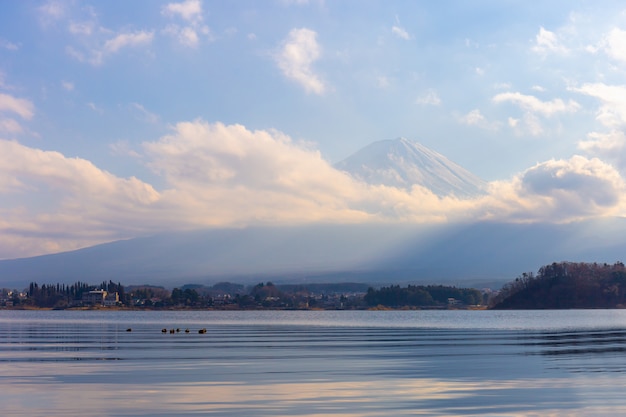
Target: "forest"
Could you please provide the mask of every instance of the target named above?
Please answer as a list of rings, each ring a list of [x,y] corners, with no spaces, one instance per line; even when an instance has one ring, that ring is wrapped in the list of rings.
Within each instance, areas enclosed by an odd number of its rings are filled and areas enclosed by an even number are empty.
[[[541,267],[536,274],[530,273],[525,273],[503,287],[499,294],[491,300],[490,308],[495,309],[574,309],[597,308],[621,308],[626,307],[626,268],[622,262],[611,264],[604,263],[560,262]]]

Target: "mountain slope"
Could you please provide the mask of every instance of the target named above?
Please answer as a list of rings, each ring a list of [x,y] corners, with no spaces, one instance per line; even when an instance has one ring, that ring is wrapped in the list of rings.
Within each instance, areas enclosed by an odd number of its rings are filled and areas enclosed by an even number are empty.
[[[149,283],[157,285],[174,286],[192,282],[205,284],[225,280],[246,283],[256,283],[267,280],[294,283],[302,281],[396,283],[406,282],[447,283],[464,286],[481,282],[505,283],[524,272],[535,271],[544,264],[563,261],[612,263],[626,259],[626,219],[611,219],[559,225],[482,223],[441,226],[413,226],[404,224],[354,225],[314,225],[298,227],[274,227],[201,231],[161,235],[111,243],[66,253],[21,259],[0,261],[0,287],[25,288],[31,280],[41,283],[71,283],[78,280],[95,283],[111,279],[127,285]]]
[[[485,182],[465,169],[438,153],[414,141],[404,138],[374,142],[345,159],[335,164],[335,168],[346,172],[356,178],[369,184],[393,186],[400,188],[410,189],[414,185],[424,186],[438,196],[453,194],[459,197],[474,197],[483,193],[486,186]]]

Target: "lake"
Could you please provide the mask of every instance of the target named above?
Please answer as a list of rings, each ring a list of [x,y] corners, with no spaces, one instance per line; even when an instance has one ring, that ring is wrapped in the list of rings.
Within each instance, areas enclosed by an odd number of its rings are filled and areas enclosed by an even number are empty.
[[[204,311],[177,312],[107,311],[4,311],[0,311],[0,414],[6,416],[342,416],[610,416],[626,414],[626,310],[517,311]]]

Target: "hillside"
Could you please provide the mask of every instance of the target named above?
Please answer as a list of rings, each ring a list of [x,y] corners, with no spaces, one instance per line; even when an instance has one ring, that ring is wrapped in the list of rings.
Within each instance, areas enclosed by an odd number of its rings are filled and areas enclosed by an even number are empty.
[[[536,275],[532,273],[525,273],[514,281],[504,286],[500,294],[493,302],[492,309],[570,309],[593,308],[621,308],[626,307],[626,267],[620,261],[613,264],[562,262],[548,265],[541,267]]]

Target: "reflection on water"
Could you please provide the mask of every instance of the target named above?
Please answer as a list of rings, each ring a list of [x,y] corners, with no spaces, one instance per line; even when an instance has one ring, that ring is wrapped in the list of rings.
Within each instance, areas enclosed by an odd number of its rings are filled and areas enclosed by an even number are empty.
[[[525,416],[532,415],[613,416],[626,412],[622,389],[626,382],[626,356],[623,351],[626,339],[626,314],[620,311],[554,312],[193,312],[28,312],[0,311],[0,403],[5,416],[155,416],[194,415],[238,416],[401,416],[409,415],[466,416]],[[178,334],[161,333],[163,328],[181,328]],[[198,335],[197,329],[205,327],[208,333]]]

